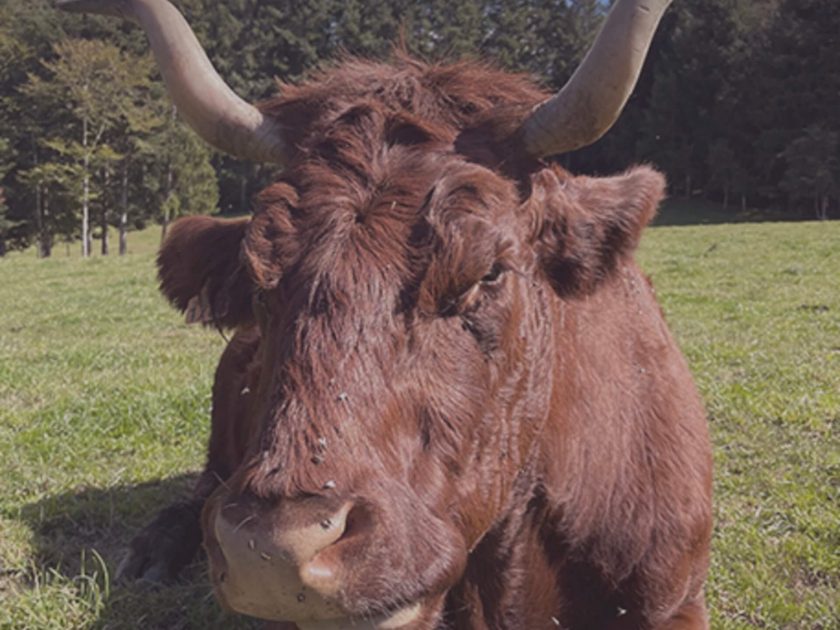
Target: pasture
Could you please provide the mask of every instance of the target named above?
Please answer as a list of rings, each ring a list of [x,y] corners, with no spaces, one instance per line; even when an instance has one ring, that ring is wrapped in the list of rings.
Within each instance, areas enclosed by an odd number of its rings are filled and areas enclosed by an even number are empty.
[[[157,293],[153,260],[159,234],[154,230],[132,235],[130,256],[82,260],[58,247],[52,260],[38,261],[30,251],[0,259],[0,591],[0,628],[250,628],[249,621],[223,613],[209,594],[202,561],[196,562],[180,584],[162,589],[112,583],[122,546],[163,505],[186,491],[203,462],[212,374],[224,343],[219,333],[187,326]],[[716,459],[714,549],[707,594],[715,628],[838,628],[840,614],[840,222],[657,227],[647,231],[639,258],[653,279],[662,305],[690,362],[708,409]]]

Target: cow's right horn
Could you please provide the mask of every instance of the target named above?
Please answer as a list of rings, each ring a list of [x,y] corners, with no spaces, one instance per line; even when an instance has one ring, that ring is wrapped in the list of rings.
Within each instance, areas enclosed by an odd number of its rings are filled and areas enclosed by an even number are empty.
[[[566,85],[556,94],[536,107],[523,124],[520,131],[525,153],[539,157],[571,151],[593,143],[609,130],[617,119],[634,89],[655,32],[662,16],[672,0],[616,0],[597,38],[581,64]]]
[[[216,148],[237,157],[254,161],[283,164],[286,160],[287,146],[279,123],[236,95],[216,72],[192,30],[180,12],[167,0],[57,0],[57,6],[64,10],[122,17],[139,24],[147,34],[151,47],[172,99],[185,121],[207,142]]]

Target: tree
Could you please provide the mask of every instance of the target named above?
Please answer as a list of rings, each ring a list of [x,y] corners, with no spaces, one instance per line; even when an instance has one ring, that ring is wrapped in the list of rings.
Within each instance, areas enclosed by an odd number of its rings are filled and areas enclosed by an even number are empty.
[[[138,219],[148,218],[149,210],[138,212],[141,208],[132,202],[132,198],[142,196],[142,163],[150,157],[151,150],[148,139],[163,122],[151,104],[160,98],[161,86],[151,80],[154,65],[149,53],[134,58],[135,62],[129,70],[131,77],[127,83],[122,115],[116,126],[110,143],[119,155],[112,164],[105,165],[103,199],[100,209],[100,226],[103,254],[108,254],[108,223],[117,223],[119,239],[119,255],[126,255],[128,248],[128,234],[131,217]]]
[[[664,45],[659,49],[655,75],[643,123],[639,151],[643,159],[652,160],[666,171],[672,181],[681,182],[684,195],[691,196],[696,188],[703,188],[708,181],[709,151],[716,139],[722,136],[725,123],[720,114],[721,99],[730,71],[736,37],[734,3],[729,0],[685,0],[675,4],[663,20]]]
[[[82,220],[82,252],[85,257],[90,256],[90,205],[94,191],[90,190],[95,166],[118,158],[118,154],[107,145],[107,133],[117,126],[129,103],[128,96],[136,78],[130,70],[134,61],[110,43],[73,39],[55,45],[56,60],[43,62],[49,78],[32,75],[26,88],[29,95],[34,98],[51,100],[69,111],[76,129],[75,138],[55,138],[44,143],[62,158],[78,164],[82,183],[80,201]]]
[[[485,7],[485,35],[481,50],[507,69],[520,71],[529,70],[544,76],[549,68],[539,56],[540,15],[529,0],[516,0],[509,2],[488,3]]]
[[[15,224],[10,218],[8,214],[9,209],[6,203],[4,190],[2,183],[11,167],[9,142],[3,138],[0,138],[0,257],[5,256],[7,250],[6,241],[9,231]]]
[[[16,23],[21,7],[19,3],[13,4],[0,4],[0,127],[3,131],[0,182],[4,199],[0,220],[0,248],[4,253],[10,247],[23,247],[28,242],[29,210],[26,196],[15,183],[15,176],[21,166],[31,166],[37,155],[31,131],[35,129],[35,123],[27,107],[22,104],[19,87],[27,81],[27,70],[39,66],[36,47],[22,36],[31,33],[32,20],[21,20]]]
[[[64,164],[57,162],[44,162],[18,174],[18,183],[36,191],[36,202],[34,212],[34,233],[39,258],[50,258],[56,236],[61,236],[64,241],[69,242],[77,236],[79,229],[76,213],[72,209],[72,199],[77,199],[80,192],[81,170],[77,164]]]
[[[219,196],[216,174],[210,161],[212,152],[199,138],[178,119],[176,108],[163,96],[157,103],[161,123],[147,139],[147,178],[145,184],[148,190],[151,206],[160,209],[158,219],[162,227],[161,238],[165,238],[170,222],[176,217],[191,214],[208,213],[217,209]]]
[[[41,141],[47,137],[60,137],[73,128],[63,101],[41,100],[28,95],[25,88],[31,76],[45,73],[42,61],[54,59],[54,43],[65,40],[68,33],[86,31],[90,34],[99,34],[98,26],[106,21],[66,15],[56,11],[53,0],[30,0],[23,2],[0,0],[0,126],[9,142],[12,164],[4,182],[9,213],[14,223],[8,234],[8,243],[15,248],[26,247],[38,233],[37,219],[42,199],[39,195],[39,191],[20,184],[18,180],[20,174],[40,164],[49,156]]]
[[[828,135],[840,133],[840,109],[836,106],[840,91],[840,47],[836,44],[840,29],[840,5],[832,0],[779,0],[777,10],[758,43],[748,95],[753,95],[749,113],[751,119],[749,127],[755,147],[755,161],[759,166],[758,183],[764,194],[774,200],[783,200],[787,193],[792,201],[802,200],[801,178],[793,174],[798,166],[791,163],[794,153],[798,164],[810,163],[816,165],[818,155],[823,155],[824,143],[809,137],[808,129],[820,129]],[[810,157],[805,154],[809,149],[818,152]]]
[[[753,184],[749,173],[726,138],[719,138],[710,146],[708,155],[709,187],[722,193],[724,211],[728,210],[730,201],[730,193],[740,194],[742,211],[746,210],[747,195]]]
[[[6,204],[4,191],[2,187],[0,187],[0,257],[4,257],[7,251],[6,238],[8,232],[13,225],[12,221],[8,218],[8,208]]]
[[[184,0],[178,4],[193,27],[220,74],[238,94],[250,101],[258,101],[274,95],[277,90],[277,78],[287,81],[295,80],[335,53],[332,29],[336,25],[335,14],[341,4],[333,0],[275,0],[271,2],[260,0],[232,0],[228,2],[211,2],[207,0]],[[251,197],[270,180],[274,169],[218,154],[212,157],[220,189],[220,203],[224,212],[241,213],[249,212]]]
[[[837,153],[840,148],[840,134],[826,130],[817,125],[812,125],[807,128],[794,140],[788,145],[783,154],[786,165],[784,177],[780,185],[795,200],[812,199],[815,217],[822,220],[828,219],[828,211],[832,198],[840,197],[840,158]]]
[[[408,4],[406,17],[410,17],[410,31],[406,33],[407,43],[415,52],[432,59],[450,58],[461,58],[467,56],[474,56],[482,44],[486,28],[482,3],[477,0],[463,0],[457,3],[446,0],[432,0],[428,2]]]
[[[165,226],[178,214],[215,208],[216,188],[223,213],[249,212],[253,195],[274,177],[274,169],[211,153],[174,122],[158,77],[151,81],[145,36],[139,28],[121,21],[59,13],[51,0],[0,0],[0,125],[10,165],[0,183],[5,197],[0,248],[49,243],[45,229],[69,239],[90,231],[93,222],[105,248],[110,226],[119,226],[122,252],[131,226],[155,218]],[[599,143],[561,158],[567,167],[584,172],[612,172],[643,160],[657,163],[680,194],[705,193],[730,203],[733,194],[755,206],[789,203],[814,202],[812,191],[826,187],[815,181],[807,184],[799,167],[824,157],[829,165],[840,158],[840,148],[828,156],[826,139],[840,133],[840,71],[840,3],[835,0],[680,0],[664,16],[638,84],[617,125]],[[344,53],[387,58],[396,43],[429,60],[477,56],[538,77],[550,91],[559,88],[571,75],[590,45],[610,3],[603,0],[482,0],[411,2],[407,0],[228,0],[177,0],[221,74],[246,100],[259,101],[277,93],[276,78],[294,82]],[[68,48],[100,46],[108,41],[109,53],[70,66]],[[813,124],[827,134],[820,145],[806,131]],[[87,101],[71,89],[85,85],[84,71],[90,79]],[[818,203],[832,210],[837,196],[829,192]],[[100,110],[84,116],[92,99]],[[74,218],[87,228],[63,225]],[[64,179],[77,176],[78,186]]]

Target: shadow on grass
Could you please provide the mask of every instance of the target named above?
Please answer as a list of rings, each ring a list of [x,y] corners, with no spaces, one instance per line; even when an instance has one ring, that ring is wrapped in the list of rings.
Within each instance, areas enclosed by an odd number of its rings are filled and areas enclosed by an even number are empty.
[[[113,486],[108,488],[87,488],[48,497],[24,507],[21,516],[35,536],[38,563],[56,568],[61,574],[71,577],[79,574],[81,551],[94,549],[100,554],[113,574],[124,550],[138,531],[155,516],[158,511],[174,501],[187,498],[197,478],[195,474],[185,474],[166,479],[138,484]]]
[[[221,611],[212,596],[202,554],[187,568],[176,585],[113,584],[113,577],[132,538],[153,519],[157,512],[171,503],[189,497],[198,474],[185,474],[158,481],[105,488],[87,488],[50,497],[24,507],[20,516],[33,532],[35,549],[34,566],[56,573],[58,577],[76,585],[95,575],[96,595],[79,588],[80,596],[97,601],[98,615],[89,627],[106,629],[137,628],[151,629],[206,628],[246,628],[255,627],[245,619],[235,618]],[[97,556],[105,563],[105,572]]]

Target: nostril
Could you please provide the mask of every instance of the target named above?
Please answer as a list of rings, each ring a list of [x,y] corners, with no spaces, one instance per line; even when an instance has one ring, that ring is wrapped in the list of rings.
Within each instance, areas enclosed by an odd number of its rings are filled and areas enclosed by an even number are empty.
[[[340,538],[349,505],[336,511],[323,506],[314,509],[302,504],[277,514],[280,510],[245,504],[242,508],[223,510],[217,503],[207,515],[205,541],[215,590],[229,608],[252,616],[270,620],[300,619],[307,622],[336,619],[345,615],[337,605],[323,599],[317,592],[305,591],[299,574],[300,560],[297,554],[310,553],[333,538]],[[290,530],[282,525],[303,524],[291,529],[291,537],[296,546],[280,544],[281,532]],[[329,530],[324,530],[320,523],[327,520],[331,523]]]
[[[317,553],[335,543],[344,536],[348,523],[348,516],[353,506],[351,502],[346,502],[338,511],[329,516],[322,517],[313,524],[301,527],[284,529],[276,534],[279,546],[287,550],[299,566],[311,560]]]
[[[347,552],[347,544],[354,544],[350,541],[366,537],[373,528],[373,512],[367,504],[357,504],[342,512],[343,518],[342,533],[328,545],[323,547],[306,562],[300,564],[300,578],[305,585],[322,595],[328,597],[334,597],[340,592],[345,573],[344,561],[342,555]]]
[[[373,522],[374,520],[372,511],[369,505],[362,503],[352,507],[347,516],[342,539],[363,535],[369,532],[373,529]]]

